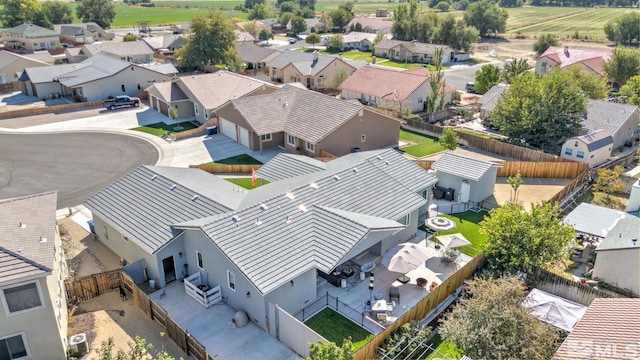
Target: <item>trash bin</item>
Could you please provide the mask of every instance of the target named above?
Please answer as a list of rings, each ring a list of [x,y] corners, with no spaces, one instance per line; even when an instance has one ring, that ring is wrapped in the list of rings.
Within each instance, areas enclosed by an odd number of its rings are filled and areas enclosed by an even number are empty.
[[[217,126],[210,126],[212,127],[207,127],[206,130],[207,135],[212,135],[217,134]]]
[[[90,233],[95,234],[95,231],[94,220],[88,220],[87,222],[89,227]]]

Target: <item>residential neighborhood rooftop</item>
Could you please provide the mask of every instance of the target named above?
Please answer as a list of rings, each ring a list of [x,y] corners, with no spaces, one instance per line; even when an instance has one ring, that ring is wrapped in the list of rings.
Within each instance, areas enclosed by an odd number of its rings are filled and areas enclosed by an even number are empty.
[[[583,128],[587,131],[592,132],[596,130],[603,129],[607,134],[612,135],[618,132],[620,129],[631,116],[638,116],[638,106],[618,103],[602,100],[588,99],[587,116],[583,123]]]
[[[600,237],[605,237],[621,219],[625,218],[625,213],[620,211],[611,209],[604,207],[582,202],[566,216],[563,223],[573,226],[576,231],[587,234],[594,235]]]
[[[271,182],[297,176],[317,172],[322,170],[326,170],[326,163],[304,155],[298,155],[283,153],[279,154],[256,171],[256,175]]]
[[[476,181],[481,179],[488,170],[492,167],[501,165],[494,163],[449,152],[447,152],[434,163],[431,167],[432,170],[440,171]]]
[[[57,195],[54,191],[40,194],[0,200],[0,283],[17,279],[49,273],[54,268],[56,227],[55,218]]]
[[[279,50],[253,45],[246,44],[242,45],[239,45],[236,47],[240,57],[246,62],[254,64],[257,63],[271,55],[275,53],[279,53]]]
[[[54,36],[58,36],[58,33],[52,30],[30,23],[24,23],[19,25],[12,28],[5,28],[0,30],[2,32],[13,34],[21,34],[28,38],[49,37]]]
[[[401,71],[374,66],[363,66],[346,79],[340,86],[340,90],[349,90],[354,92],[372,95],[382,98],[392,97],[400,101],[405,99],[412,94],[415,90],[428,81],[428,78],[412,72]]]
[[[120,42],[111,42],[87,44],[82,47],[84,54],[90,57],[102,52],[112,54],[116,54],[121,57],[134,56],[144,54],[153,55],[153,50],[146,42],[138,40],[140,41]]]
[[[595,150],[605,146],[613,144],[613,137],[609,134],[607,134],[604,130],[600,129],[595,131],[588,134],[583,135],[573,138],[586,144],[589,151]]]
[[[596,249],[596,251],[610,250],[614,250],[632,248],[640,249],[640,243],[638,240],[640,237],[640,218],[630,214],[624,214],[626,215],[618,220]]]
[[[571,47],[566,46],[564,47],[550,47],[538,58],[547,58],[551,59],[558,64],[562,68],[573,65],[573,64],[582,63],[598,73],[602,73],[603,70],[602,63],[610,58],[612,53],[608,50],[586,49],[571,48]]]

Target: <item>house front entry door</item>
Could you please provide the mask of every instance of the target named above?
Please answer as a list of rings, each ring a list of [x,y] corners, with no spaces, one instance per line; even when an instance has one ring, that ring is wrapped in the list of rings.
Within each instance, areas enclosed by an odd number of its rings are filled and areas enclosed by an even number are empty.
[[[165,276],[165,283],[168,283],[172,281],[176,280],[176,276],[174,260],[173,255],[162,260],[163,268]]]

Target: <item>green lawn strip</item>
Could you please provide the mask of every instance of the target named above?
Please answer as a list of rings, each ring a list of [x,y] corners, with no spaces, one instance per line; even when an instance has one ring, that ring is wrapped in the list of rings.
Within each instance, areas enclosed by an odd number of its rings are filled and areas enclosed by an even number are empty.
[[[444,214],[440,216],[453,220],[456,224],[456,228],[449,231],[438,231],[435,236],[442,235],[461,233],[472,245],[465,246],[460,248],[461,252],[472,257],[474,257],[481,252],[482,245],[488,240],[487,236],[479,233],[480,226],[478,225],[489,212],[483,211],[477,212],[469,211],[465,211],[465,212],[453,214]]]
[[[269,183],[270,182],[264,179],[258,178],[256,182],[256,186],[252,185],[252,178],[250,177],[238,177],[234,178],[222,178],[224,179],[239,186],[249,190],[265,185]]]
[[[206,163],[203,165],[262,165],[262,162],[261,162],[247,154],[239,155],[220,160]]]
[[[197,126],[189,122],[185,122],[171,125],[168,125],[163,122],[129,129],[132,130],[143,132],[157,136],[161,136],[168,132],[176,133],[188,130],[195,129]],[[182,129],[175,130],[180,127],[182,127]]]
[[[342,58],[353,60],[365,60],[370,63],[372,62],[372,56],[370,51],[351,50],[345,52],[339,53]]]
[[[409,143],[399,148],[400,151],[405,152],[416,157],[420,157],[435,153],[444,150],[444,148],[438,141],[438,139],[424,135],[402,129],[400,131],[400,140]]]
[[[502,140],[500,137],[485,133],[472,130],[468,129],[457,128],[456,131],[462,133],[483,138],[487,139]]]
[[[374,335],[347,318],[335,311],[329,308],[325,308],[321,311],[305,321],[305,325],[312,329],[327,340],[336,344],[340,347],[344,339],[351,338],[354,351],[360,348],[374,338]]]
[[[425,360],[446,359],[459,359],[465,354],[460,350],[452,343],[446,339],[442,339],[441,334],[436,334],[431,340],[430,344],[435,350],[428,351],[426,355]]]

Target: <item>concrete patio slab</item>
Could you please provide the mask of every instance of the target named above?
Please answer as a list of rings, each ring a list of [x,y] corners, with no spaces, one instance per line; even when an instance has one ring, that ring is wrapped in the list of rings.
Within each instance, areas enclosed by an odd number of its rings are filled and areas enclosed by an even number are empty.
[[[162,306],[172,319],[201,343],[212,357],[218,360],[249,359],[287,360],[300,358],[297,354],[252,322],[241,328],[233,328],[228,325],[237,311],[222,302],[207,308],[205,308],[185,293],[183,282],[175,281],[164,288],[149,295],[158,305]]]
[[[250,150],[245,146],[234,141],[230,138],[221,134],[217,134],[203,137],[203,143],[206,149],[214,161],[220,160],[240,155],[247,154],[259,161],[263,163],[267,162],[284,150],[277,147],[273,148],[264,149],[262,154],[258,151],[254,151]]]

